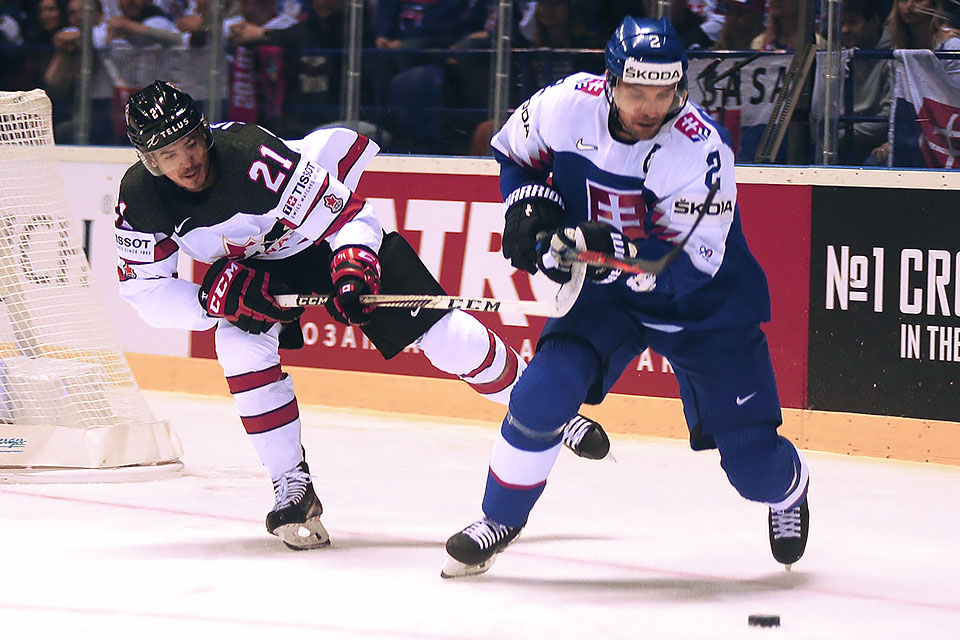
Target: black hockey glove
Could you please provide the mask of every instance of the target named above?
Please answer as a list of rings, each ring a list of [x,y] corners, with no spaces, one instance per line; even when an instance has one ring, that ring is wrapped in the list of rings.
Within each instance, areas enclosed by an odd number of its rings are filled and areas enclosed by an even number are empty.
[[[576,248],[576,230],[579,229],[583,235],[587,250],[601,252],[621,258],[626,257],[637,257],[637,248],[627,237],[611,225],[603,222],[586,222],[574,227],[566,227],[559,230],[550,237],[549,243],[541,241],[538,246],[539,253],[538,265],[550,279],[561,284],[569,281],[571,277],[571,262],[564,259],[564,250]],[[616,280],[623,273],[618,269],[612,269],[605,267],[588,266],[586,270],[586,278],[601,284],[607,284]]]
[[[360,303],[359,296],[367,294],[378,294],[380,290],[381,267],[377,254],[372,250],[363,246],[346,246],[337,251],[331,259],[331,277],[334,287],[334,294],[326,304],[327,310],[334,319],[344,324],[364,325],[369,322],[374,308]]]
[[[270,277],[268,273],[251,268],[229,258],[221,258],[210,267],[203,280],[198,295],[200,304],[210,316],[226,319],[248,333],[259,334],[269,330],[275,322],[290,322],[297,319],[304,312],[304,308],[290,308],[280,307],[269,292]]]
[[[537,235],[542,232],[552,232],[562,225],[564,220],[564,208],[561,195],[546,184],[527,184],[516,189],[505,200],[506,209],[504,230],[502,238],[502,252],[515,268],[525,270],[534,275],[537,270]]]

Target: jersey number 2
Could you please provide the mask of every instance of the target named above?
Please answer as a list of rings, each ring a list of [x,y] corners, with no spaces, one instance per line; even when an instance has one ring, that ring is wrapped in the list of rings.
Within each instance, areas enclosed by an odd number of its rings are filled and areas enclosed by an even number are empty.
[[[704,180],[705,186],[709,189],[712,187],[715,180],[720,181],[716,174],[719,172],[721,165],[720,155],[719,151],[713,151],[707,155],[706,160],[708,167]]]
[[[275,176],[270,173],[270,170],[265,161],[258,160],[253,162],[249,169],[248,174],[251,180],[257,181],[258,177],[262,177],[264,182],[269,189],[275,193],[277,193],[288,175],[282,171],[278,171]],[[264,145],[261,145],[259,150],[261,155],[266,158],[275,161],[281,165],[284,169],[289,170],[293,164],[291,160],[283,157]]]

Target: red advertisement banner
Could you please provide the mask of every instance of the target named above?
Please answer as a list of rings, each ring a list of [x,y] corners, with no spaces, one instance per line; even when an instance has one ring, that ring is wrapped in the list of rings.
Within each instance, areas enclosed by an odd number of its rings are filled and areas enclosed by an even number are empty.
[[[372,203],[386,229],[401,231],[449,294],[530,300],[551,295],[556,287],[545,278],[515,271],[501,256],[502,207],[496,176],[429,174],[367,171],[359,184],[358,193]],[[809,302],[810,186],[742,184],[739,198],[745,235],[768,276],[773,304],[773,321],[765,326],[777,375],[783,406],[802,408],[806,390],[807,324]],[[448,377],[437,370],[413,347],[386,362],[358,329],[335,323],[322,309],[311,309],[302,317],[306,344],[301,350],[283,352],[284,364],[324,368],[437,377]],[[668,361],[649,351],[632,363],[612,391],[617,393],[677,398],[677,386]],[[506,313],[478,313],[478,317],[527,359],[531,357],[545,319]],[[192,334],[191,356],[214,358],[213,331]]]

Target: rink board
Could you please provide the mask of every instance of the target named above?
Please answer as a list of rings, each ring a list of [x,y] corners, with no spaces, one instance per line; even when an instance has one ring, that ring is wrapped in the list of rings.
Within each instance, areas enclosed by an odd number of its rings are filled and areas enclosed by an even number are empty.
[[[960,214],[949,203],[960,189],[960,174],[938,172],[766,167],[738,167],[739,199],[745,235],[770,281],[773,321],[763,326],[769,339],[788,431],[809,448],[894,458],[947,462],[960,460],[960,404],[953,402],[960,371],[960,239],[940,230],[957,227],[943,218]],[[385,228],[402,232],[450,294],[530,299],[547,291],[551,283],[513,272],[498,252],[502,216],[495,163],[489,159],[376,157],[357,191],[373,203]],[[367,391],[348,385],[334,393],[325,392],[356,373],[375,389],[382,379],[385,390],[369,409],[464,417],[499,422],[501,409],[478,400],[462,385],[439,374],[413,349],[385,363],[360,333],[333,323],[323,310],[310,310],[305,317],[306,348],[284,354],[284,365],[296,370],[302,402],[365,407]],[[178,366],[176,379],[162,379],[152,361],[141,374],[145,388],[189,390],[210,386],[225,389],[213,356],[213,334],[151,329],[117,296],[112,236],[112,206],[121,174],[136,157],[126,149],[60,148],[61,167],[75,217],[85,237],[95,282],[107,300],[113,327],[130,355],[195,356],[189,367]],[[649,351],[631,364],[604,405],[590,411],[617,432],[685,437],[674,378],[667,362]],[[521,315],[482,314],[483,320],[529,359],[543,320]],[[192,368],[210,366],[211,377],[189,382]],[[191,277],[193,264],[181,256],[180,277]],[[410,387],[395,403],[389,392]]]

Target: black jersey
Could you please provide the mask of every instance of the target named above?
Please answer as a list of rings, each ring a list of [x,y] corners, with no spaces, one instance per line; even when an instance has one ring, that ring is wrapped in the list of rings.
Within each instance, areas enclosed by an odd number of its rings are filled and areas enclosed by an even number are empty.
[[[210,161],[216,165],[217,177],[213,185],[199,193],[185,191],[165,177],[153,177],[140,162],[129,168],[122,179],[117,209],[116,232],[121,293],[151,325],[199,329],[213,324],[195,301],[196,285],[176,281],[178,250],[201,262],[211,263],[220,258],[281,260],[323,241],[335,249],[348,244],[379,249],[382,231],[372,208],[352,192],[364,167],[379,149],[375,143],[348,129],[321,130],[297,141],[285,141],[256,125],[225,123],[211,127],[214,138]]]

